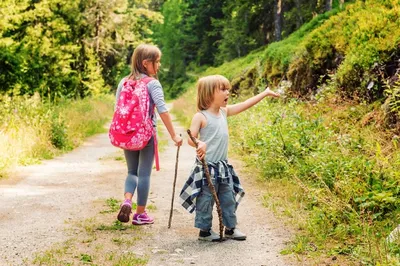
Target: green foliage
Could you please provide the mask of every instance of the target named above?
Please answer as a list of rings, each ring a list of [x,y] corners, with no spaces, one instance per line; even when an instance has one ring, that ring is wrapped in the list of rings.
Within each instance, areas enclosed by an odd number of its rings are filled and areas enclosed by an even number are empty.
[[[30,5],[23,5],[19,8],[10,16],[3,17],[4,23],[9,26],[2,29],[0,37],[0,43],[3,48],[1,54],[3,68],[7,68],[7,72],[1,76],[2,92],[10,92],[15,95],[26,94],[32,95],[36,90],[43,97],[51,96],[55,97],[63,95],[69,95],[74,88],[78,85],[77,79],[73,74],[74,70],[71,67],[75,57],[79,58],[78,54],[79,48],[75,43],[74,34],[69,23],[73,22],[71,15],[78,12],[78,5],[73,3],[60,5],[57,1],[49,2],[45,1]],[[18,61],[18,70],[14,67]],[[58,12],[54,12],[56,8]],[[10,81],[7,77],[11,77]]]
[[[87,254],[80,254],[80,261],[82,261],[84,263],[91,263],[93,260],[91,255]]]
[[[318,100],[312,103],[303,102],[295,99],[284,99],[283,101],[265,100],[240,115],[229,118],[230,138],[230,153],[239,154],[249,169],[254,169],[265,182],[272,183],[276,180],[287,180],[300,189],[295,191],[285,190],[284,194],[289,198],[301,198],[300,209],[284,209],[285,213],[306,213],[296,221],[301,229],[296,239],[286,252],[294,252],[311,256],[321,252],[325,254],[346,256],[357,261],[367,261],[371,264],[381,263],[390,265],[396,261],[396,248],[388,248],[385,238],[397,224],[400,213],[400,192],[399,188],[400,176],[400,153],[398,149],[398,139],[382,129],[384,114],[379,102],[372,105],[344,103],[335,105],[330,102],[335,95],[331,93],[329,88],[322,88]],[[210,68],[198,76],[218,73],[226,75],[233,81],[242,77],[256,66],[262,51],[248,57],[240,58],[216,68]],[[185,111],[185,122],[189,121],[195,111],[192,107],[195,102],[194,83],[186,85],[191,89],[174,103],[174,108]],[[384,260],[385,255],[389,260]]]
[[[118,211],[120,208],[120,201],[114,198],[110,198],[106,200],[106,204],[108,208],[109,209],[99,212],[102,214],[114,213]],[[137,205],[138,204],[134,203],[132,205],[132,209],[135,209]],[[115,222],[118,226],[122,224],[117,220]]]
[[[114,213],[118,211],[120,207],[120,201],[114,198],[109,198],[106,200],[106,204],[108,208],[108,210],[101,211],[100,213],[104,214],[107,213]]]
[[[103,231],[121,231],[129,229],[130,228],[119,221],[117,220],[116,219],[112,225],[106,225],[102,224],[97,227],[96,230]]]
[[[218,19],[222,17],[222,5],[224,1],[207,0],[195,1],[186,1],[174,0],[165,2],[162,8],[162,13],[164,17],[164,24],[155,27],[155,35],[157,42],[161,48],[163,53],[162,63],[166,68],[160,74],[160,79],[166,90],[168,98],[175,98],[183,92],[182,84],[191,77],[185,71],[191,71],[199,66],[213,64],[216,51],[215,43],[220,37],[220,33],[212,24],[213,19]]]
[[[392,85],[388,84],[386,86],[385,93],[387,97],[384,107],[388,108],[386,110],[388,121],[389,119],[388,124],[393,125],[400,123],[400,76],[396,76],[397,80]]]
[[[184,35],[184,30],[182,26],[183,22],[183,14],[185,14],[188,5],[180,0],[175,0],[165,2],[162,8],[162,13],[164,17],[164,23],[155,27],[156,35],[156,39],[163,53],[162,60],[163,68],[160,73],[159,76],[168,97],[171,97],[179,94],[180,86],[183,80],[186,76],[186,67],[185,62],[187,57],[183,48],[182,43],[187,41],[188,36]],[[164,66],[168,66],[165,70]]]
[[[79,145],[85,137],[104,131],[104,123],[110,119],[113,111],[113,104],[114,100],[112,96],[95,97],[77,101],[65,100],[55,105],[42,101],[38,93],[31,97],[25,96],[14,96],[16,97],[2,96],[0,99],[0,153],[4,156],[0,156],[0,173],[19,164],[29,164],[34,163],[43,158],[48,159],[54,156]]]
[[[245,57],[237,58],[228,63],[223,64],[217,67],[210,67],[203,71],[200,76],[211,75],[217,73],[225,76],[231,80],[235,78],[243,76],[248,70],[252,68],[256,65],[260,63],[262,56],[263,51],[256,50],[251,53]]]
[[[337,75],[339,86],[344,87],[346,92],[350,94],[357,88],[356,94],[363,95],[373,94],[373,92],[368,92],[367,88],[368,82],[377,78],[373,73],[368,73],[374,64],[381,64],[387,61],[395,50],[398,42],[400,41],[399,18],[398,20],[400,6],[397,1],[366,1],[365,4],[359,2],[351,6],[329,23],[323,31],[330,28],[329,36],[333,45],[338,52],[346,55],[343,61],[338,68]],[[351,19],[345,19],[349,14],[351,14]]]
[[[121,0],[105,1],[101,0],[91,1],[84,0],[68,2],[58,0],[40,1],[16,1],[5,0],[0,3],[0,93],[12,95],[32,95],[36,92],[45,100],[57,101],[63,98],[81,98],[91,95],[95,95],[109,91],[109,86],[115,85],[117,78],[125,67],[125,60],[129,53],[140,42],[152,42],[149,38],[151,34],[150,25],[161,21],[161,15],[148,9],[148,1],[135,1]]]
[[[107,85],[114,86],[117,82],[127,63],[129,64],[132,51],[139,43],[152,43],[151,37],[153,33],[151,29],[154,24],[162,23],[162,16],[157,12],[152,11],[149,7],[150,0],[139,1],[119,0],[106,1],[104,0],[97,0],[95,1],[84,1],[84,9],[85,19],[82,21],[88,29],[84,39],[94,51],[97,58],[97,63],[100,64],[101,68],[97,65],[97,70],[99,69],[104,80]]]
[[[265,49],[264,68],[264,75],[270,82],[277,83],[286,76],[286,74],[290,67],[295,68],[293,61],[297,58],[296,54],[302,44],[307,36],[313,31],[319,27],[327,20],[338,12],[337,9],[317,16],[309,22],[305,24],[298,30],[292,34],[287,38],[280,42],[276,42],[271,44]],[[299,80],[306,79],[306,78],[303,72],[299,76]]]
[[[145,257],[146,258],[139,257],[135,254],[130,252],[124,254],[119,257],[117,262],[113,265],[118,266],[130,266],[143,265],[147,265],[149,259]]]
[[[345,96],[363,98],[371,100],[381,96],[382,90],[377,82],[375,87],[369,88],[370,82],[379,80],[380,76],[372,71],[375,65],[381,65],[388,61],[397,50],[397,44],[400,39],[399,21],[398,16],[400,7],[397,1],[385,1],[357,1],[356,3],[347,5],[345,11],[335,14],[336,10],[324,16],[333,15],[328,19],[319,20],[326,20],[321,26],[316,28],[304,38],[299,38],[295,35],[282,42],[282,46],[271,47],[266,50],[267,60],[266,74],[268,78],[282,77],[286,76],[292,83],[292,92],[302,95],[307,94],[310,89],[316,90],[320,76],[324,76],[330,72],[335,71],[335,76],[338,86]],[[270,55],[277,59],[269,61]]]
[[[386,87],[387,100],[384,106],[379,100],[371,104],[355,102],[338,102],[340,95],[355,96],[370,100],[380,96],[383,80],[390,75],[385,72],[385,64],[397,62],[398,53],[397,18],[400,5],[395,1],[367,1],[347,5],[344,10],[338,9],[318,16],[282,42],[270,44],[267,48],[216,67],[211,67],[197,75],[202,76],[216,73],[225,75],[231,80],[233,91],[240,99],[253,93],[264,84],[277,84],[287,76],[292,83],[291,93],[302,96],[314,90],[313,102],[305,102],[285,96],[282,101],[265,100],[242,114],[229,118],[231,152],[239,153],[249,168],[257,171],[265,182],[275,184],[275,180],[290,180],[299,190],[284,192],[290,194],[288,198],[302,199],[299,209],[284,209],[292,217],[294,212],[304,214],[296,221],[301,230],[287,252],[294,252],[308,256],[323,253],[329,256],[342,256],[369,265],[398,265],[398,243],[389,246],[385,238],[397,226],[400,213],[400,156],[396,123],[390,123],[394,127],[388,131],[385,122],[389,113],[398,120],[398,82],[394,75]],[[179,99],[173,107],[184,111],[186,124],[194,112],[194,82],[186,85],[190,90]]]
[[[360,118],[372,111],[366,106],[348,106],[341,110],[334,107],[314,106],[296,101],[292,101],[285,104],[262,102],[252,109],[230,119],[230,130],[233,150],[239,151],[249,165],[260,170],[264,179],[291,177],[295,183],[303,187],[308,198],[306,209],[312,215],[308,219],[307,235],[318,245],[334,239],[338,244],[335,254],[346,254],[355,256],[356,250],[361,250],[373,236],[369,234],[362,236],[365,225],[364,219],[368,220],[368,228],[385,235],[397,224],[396,217],[400,213],[399,166],[399,152],[394,149],[392,154],[383,154],[383,144],[388,149],[392,144],[379,138],[374,125],[364,127]],[[364,253],[376,258],[377,254],[363,250]],[[358,239],[358,242],[346,242],[346,239]],[[384,243],[384,239],[380,239],[380,245]],[[300,252],[307,252],[302,247]],[[254,121],[247,124],[243,121]]]
[[[191,77],[188,73],[197,72],[199,67],[220,64],[248,54],[256,49],[271,43],[276,40],[275,31],[277,24],[275,16],[277,1],[268,0],[236,1],[227,1],[205,0],[198,1],[188,0],[184,1],[178,0],[164,2],[162,9],[162,13],[164,17],[164,24],[154,27],[156,40],[163,52],[163,63],[166,70],[159,75],[169,97],[174,97],[181,94],[184,90],[183,82]],[[314,15],[325,12],[324,1],[311,0],[303,1],[282,1],[283,21],[283,37],[287,36],[313,17]],[[258,84],[256,77],[252,83],[252,77],[246,78],[238,82],[243,86],[247,83]],[[319,26],[322,19],[320,18],[306,27]],[[334,6],[339,6],[339,1],[333,1]],[[287,55],[293,56],[290,50]]]
[[[255,38],[254,34],[258,27],[267,26],[264,24],[272,24],[273,14],[272,1],[265,2],[267,1],[227,1],[223,9],[225,17],[219,20],[214,20],[214,25],[222,29],[222,37],[219,43],[218,48],[219,52],[217,56],[217,62],[231,61],[233,59],[247,54],[252,50],[260,46],[260,42]],[[251,25],[255,19],[260,25]],[[259,14],[263,14],[263,19],[256,18]]]
[[[67,129],[64,121],[62,120],[58,117],[53,116],[51,124],[50,137],[51,144],[57,149],[70,148],[68,141]]]
[[[53,245],[47,251],[36,254],[33,260],[25,262],[30,265],[119,265],[123,266],[132,265],[145,265],[148,261],[148,254],[143,254],[139,257],[132,253],[128,252],[121,253],[122,248],[128,250],[137,244],[137,241],[141,240],[143,236],[143,231],[141,228],[124,225],[118,221],[114,221],[115,209],[114,212],[106,211],[102,212],[103,214],[81,221],[70,222],[71,228],[68,229],[75,233],[70,239]],[[108,199],[106,203],[111,203],[113,209],[115,204],[115,199]]]
[[[243,1],[239,0],[237,1],[225,1],[223,8],[224,17],[213,22],[216,28],[220,28],[221,32],[221,38],[217,43],[219,52],[216,57],[218,63],[229,61],[235,58],[243,56],[255,49],[272,43],[280,38],[280,36],[275,36],[275,31],[277,26],[277,21],[275,15],[277,7],[276,8],[277,1],[267,0],[261,0]],[[283,37],[287,37],[293,32],[300,28],[303,24],[311,20],[314,15],[324,13],[323,1],[282,1],[283,23],[281,24]],[[334,1],[334,6],[338,5],[337,1]]]

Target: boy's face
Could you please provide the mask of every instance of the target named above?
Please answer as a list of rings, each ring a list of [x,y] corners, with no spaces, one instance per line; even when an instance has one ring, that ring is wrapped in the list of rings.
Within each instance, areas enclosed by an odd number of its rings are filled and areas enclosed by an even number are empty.
[[[220,88],[216,89],[215,93],[214,94],[214,103],[221,107],[226,107],[228,103],[229,95],[229,89],[224,87],[225,86],[221,85]]]

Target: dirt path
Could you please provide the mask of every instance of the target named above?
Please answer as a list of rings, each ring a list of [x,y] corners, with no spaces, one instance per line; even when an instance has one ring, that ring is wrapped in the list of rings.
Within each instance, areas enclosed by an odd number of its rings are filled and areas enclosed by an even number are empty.
[[[100,235],[95,234],[96,230],[89,230],[87,224],[83,226],[86,230],[76,231],[76,223],[86,223],[98,219],[107,224],[114,224],[116,212],[100,216],[99,211],[104,208],[104,200],[112,198],[121,200],[125,175],[125,164],[114,159],[123,153],[110,145],[106,134],[100,134],[89,139],[80,147],[70,153],[52,160],[46,161],[39,165],[20,168],[15,176],[7,180],[0,180],[0,265],[33,265],[39,254],[50,250],[49,254],[61,253],[61,249],[54,249],[58,244],[69,242],[69,247],[64,250],[58,261],[52,257],[47,260],[48,265],[70,265],[67,261],[73,261],[74,266],[86,260],[79,248],[84,245],[85,254],[98,253],[85,261],[92,261],[97,265],[125,265],[120,259],[119,264],[112,260],[112,256],[132,251],[138,257],[147,257],[147,265],[296,265],[289,262],[289,258],[279,254],[289,237],[288,231],[257,201],[260,195],[255,184],[250,181],[250,177],[241,176],[244,187],[247,193],[238,209],[238,227],[249,236],[246,241],[236,241],[230,240],[220,243],[206,243],[197,240],[198,231],[193,227],[194,215],[186,212],[179,204],[178,197],[181,188],[192,166],[194,159],[194,149],[185,144],[181,147],[172,225],[172,229],[167,229],[171,199],[176,151],[176,147],[169,141],[165,151],[160,154],[161,172],[153,171],[149,203],[157,208],[149,212],[157,219],[154,225],[137,228],[129,225],[124,228],[124,235],[119,232],[107,232]],[[110,255],[100,263],[95,260],[100,257],[99,253],[115,255]],[[127,242],[126,238],[137,234],[140,240]],[[90,232],[84,240],[76,240],[86,232]],[[121,248],[121,239],[128,243],[127,248]],[[185,130],[178,126],[178,131],[186,138]],[[240,176],[240,169],[237,162],[232,162]],[[213,230],[218,232],[218,227],[216,223]],[[215,213],[215,222],[218,220]]]

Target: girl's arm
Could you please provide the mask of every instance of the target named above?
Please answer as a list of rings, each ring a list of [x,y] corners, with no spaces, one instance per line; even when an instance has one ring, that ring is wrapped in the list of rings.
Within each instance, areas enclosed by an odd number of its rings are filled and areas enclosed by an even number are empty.
[[[152,80],[147,84],[149,91],[150,95],[153,100],[161,119],[163,122],[176,146],[181,146],[183,141],[181,137],[176,134],[172,123],[172,120],[168,111],[164,98],[163,90],[161,85],[159,81],[157,80]]]
[[[198,112],[194,116],[191,123],[190,130],[193,137],[197,139],[197,142],[198,142],[198,146],[196,150],[197,156],[198,156],[200,160],[204,158],[206,151],[206,143],[199,140],[198,139],[198,135],[201,128],[205,127],[206,123],[206,119],[205,119],[204,115]],[[188,139],[188,144],[191,146],[196,147],[195,143],[189,138]]]
[[[171,118],[169,112],[166,112],[159,114],[161,119],[163,122],[176,146],[181,146],[183,141],[181,137],[176,134],[173,126]]]
[[[266,97],[268,96],[275,97],[280,97],[280,94],[271,91],[268,86],[264,91],[248,99],[243,102],[236,104],[227,106],[226,111],[227,109],[227,116],[235,115],[240,113],[248,109],[256,104]]]

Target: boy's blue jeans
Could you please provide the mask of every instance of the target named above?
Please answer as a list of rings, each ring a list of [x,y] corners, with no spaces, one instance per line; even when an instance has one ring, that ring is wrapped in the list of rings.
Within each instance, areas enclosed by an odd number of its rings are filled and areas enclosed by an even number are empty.
[[[236,203],[234,191],[232,182],[230,183],[220,183],[214,184],[215,189],[221,206],[222,212],[223,223],[225,227],[230,228],[234,228],[237,222],[236,215]],[[212,213],[214,202],[213,197],[208,185],[203,185],[202,190],[199,196],[197,196],[196,201],[195,227],[205,231],[209,230],[212,226]]]

